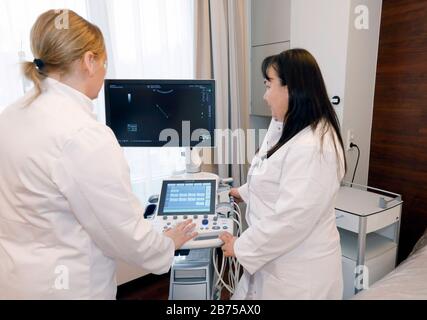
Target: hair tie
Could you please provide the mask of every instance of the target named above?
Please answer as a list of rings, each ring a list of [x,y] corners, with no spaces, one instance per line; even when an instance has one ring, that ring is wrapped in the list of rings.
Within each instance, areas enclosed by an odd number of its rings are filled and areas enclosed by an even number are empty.
[[[33,63],[34,63],[39,71],[45,66],[44,62],[40,59],[34,59]]]

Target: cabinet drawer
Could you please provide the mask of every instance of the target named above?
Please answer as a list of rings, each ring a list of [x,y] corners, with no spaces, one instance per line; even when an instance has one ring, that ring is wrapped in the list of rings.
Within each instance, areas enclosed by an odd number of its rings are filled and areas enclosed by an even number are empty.
[[[337,227],[357,233],[358,233],[359,227],[359,217],[355,215],[335,209],[336,223]]]
[[[383,211],[378,213],[366,216],[367,224],[366,233],[370,233],[376,231],[399,221],[401,214],[401,205]],[[362,217],[335,209],[336,223],[337,227],[357,233],[359,232],[359,219]]]
[[[400,205],[393,207],[376,214],[368,216],[367,219],[367,233],[373,232],[395,223],[399,221],[400,220],[401,212],[401,205]]]

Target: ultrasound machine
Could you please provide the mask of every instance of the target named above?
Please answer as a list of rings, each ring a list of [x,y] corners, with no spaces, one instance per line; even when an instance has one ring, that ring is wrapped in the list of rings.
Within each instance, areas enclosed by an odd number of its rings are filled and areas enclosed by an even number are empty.
[[[185,299],[197,299],[208,300],[217,298],[223,287],[230,289],[223,279],[224,258],[220,272],[217,267],[217,257],[215,249],[223,244],[218,235],[225,230],[236,236],[239,231],[240,221],[239,209],[228,195],[230,186],[214,174],[200,171],[199,147],[215,147],[215,82],[211,80],[105,80],[106,123],[111,128],[122,147],[186,147],[186,174],[168,177],[163,181],[160,194],[149,197],[144,214],[145,218],[150,219],[158,232],[162,232],[187,219],[191,218],[196,225],[197,237],[189,241],[177,252],[171,271],[169,298],[174,300]]]

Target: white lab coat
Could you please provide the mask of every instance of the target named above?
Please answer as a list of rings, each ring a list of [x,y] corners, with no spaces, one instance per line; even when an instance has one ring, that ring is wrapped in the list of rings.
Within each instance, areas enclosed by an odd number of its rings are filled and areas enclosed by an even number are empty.
[[[332,139],[336,139],[336,135],[327,133],[323,140],[323,149],[320,151],[320,125],[314,133],[309,126],[302,131],[267,159],[264,155],[278,140],[282,131],[282,125],[273,119],[258,155],[253,160],[248,176],[248,183],[239,188],[240,195],[247,204],[246,218],[249,228],[236,240],[234,248],[237,259],[244,266],[244,273],[232,299],[341,299],[343,289],[340,240],[335,221],[334,206],[335,200],[344,171],[343,156],[340,150],[338,163]]]
[[[110,129],[96,120],[92,112],[92,103],[86,96],[68,86],[48,78],[43,83],[46,91],[29,106],[24,106],[25,97],[6,109],[0,117],[0,299],[116,299],[116,257],[154,273],[165,273],[170,268],[174,254],[174,244],[172,240],[156,232],[148,221],[143,219],[143,209],[131,190],[129,170],[121,149]]]

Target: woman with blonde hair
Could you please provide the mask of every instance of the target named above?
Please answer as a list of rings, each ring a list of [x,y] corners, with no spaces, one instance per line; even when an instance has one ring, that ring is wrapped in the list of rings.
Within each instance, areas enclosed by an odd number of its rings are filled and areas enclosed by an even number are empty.
[[[33,62],[24,63],[23,70],[26,77],[34,82],[34,89],[5,110],[0,117],[0,299],[116,299],[115,259],[120,259],[157,274],[167,272],[171,265],[175,250],[197,234],[192,232],[194,225],[189,220],[162,234],[157,233],[143,217],[143,209],[131,190],[129,169],[115,137],[109,128],[97,121],[92,112],[92,99],[96,98],[102,86],[106,71],[107,56],[101,30],[72,11],[60,11],[68,15],[66,26],[58,27],[59,11],[50,10],[42,14],[35,23],[31,31],[31,47],[35,58]]]

